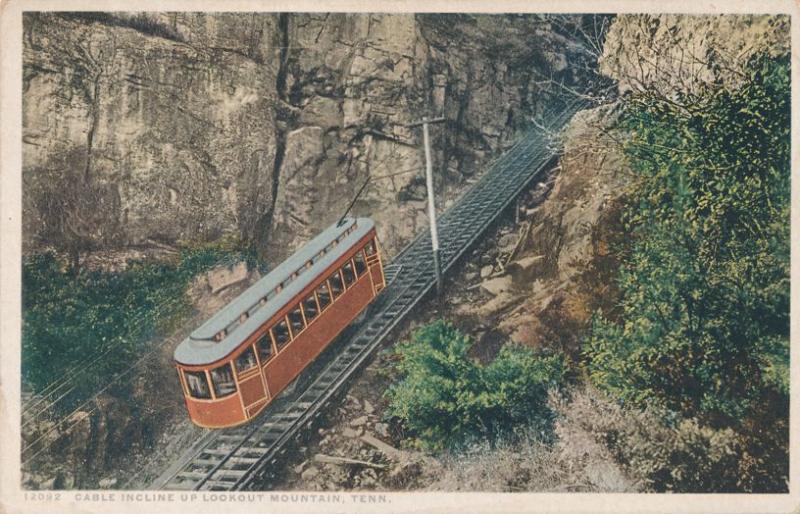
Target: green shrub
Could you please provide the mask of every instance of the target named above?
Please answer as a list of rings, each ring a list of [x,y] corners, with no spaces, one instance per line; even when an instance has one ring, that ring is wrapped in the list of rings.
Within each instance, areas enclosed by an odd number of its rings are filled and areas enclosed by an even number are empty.
[[[399,418],[417,439],[420,446],[429,449],[438,450],[459,445],[474,437],[487,437],[531,419],[545,419],[550,415],[546,405],[548,388],[555,386],[562,380],[565,370],[562,358],[558,356],[541,356],[526,348],[514,346],[505,346],[494,361],[484,367],[467,356],[472,341],[449,323],[437,321],[422,328],[413,334],[411,340],[398,345],[397,354],[401,359],[397,367],[403,379],[390,387],[386,394],[391,402],[387,414]]]
[[[658,407],[688,421],[676,424],[677,440],[658,452],[670,452],[657,462],[667,475],[649,474],[658,488],[681,490],[735,490],[764,492],[785,490],[788,473],[788,383],[789,331],[790,87],[788,58],[761,57],[752,60],[743,83],[734,90],[717,86],[697,96],[659,97],[646,94],[632,99],[621,122],[629,137],[624,150],[637,177],[629,191],[625,217],[626,231],[633,236],[630,250],[625,255],[618,282],[622,297],[620,313],[615,321],[596,315],[584,352],[591,381],[606,393],[628,405]],[[644,460],[658,448],[639,449]]]
[[[717,428],[741,422],[773,389],[786,390],[789,334],[789,301],[790,99],[788,58],[766,58],[753,60],[747,80],[735,90],[719,88],[698,96],[671,98],[640,97],[631,102],[622,125],[631,136],[625,148],[631,167],[639,176],[632,188],[625,223],[635,242],[618,279],[623,298],[620,323],[597,318],[586,350],[592,381],[615,397],[641,405],[652,401],[690,417],[698,416]],[[783,410],[788,404],[782,402],[774,407]]]

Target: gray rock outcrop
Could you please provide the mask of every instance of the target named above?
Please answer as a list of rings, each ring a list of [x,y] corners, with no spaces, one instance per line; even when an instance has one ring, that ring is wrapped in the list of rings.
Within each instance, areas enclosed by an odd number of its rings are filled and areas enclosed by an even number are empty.
[[[628,14],[618,16],[610,26],[599,62],[600,71],[617,81],[620,92],[653,89],[665,94],[677,92],[697,93],[703,85],[718,82],[736,85],[741,80],[743,66],[755,53],[766,52],[772,55],[788,52],[790,46],[789,33],[789,17],[778,15],[673,15]]]
[[[46,247],[77,253],[89,250],[191,244],[234,235],[272,261],[280,259],[340,216],[367,177],[395,176],[373,181],[353,208],[354,214],[374,217],[384,246],[391,252],[406,243],[426,221],[423,203],[414,197],[421,180],[421,134],[405,125],[424,115],[446,115],[447,125],[432,128],[438,194],[452,197],[467,177],[506,147],[553,96],[555,84],[575,85],[586,78],[590,57],[564,27],[581,19],[576,16],[548,19],[541,16],[215,13],[28,13],[24,19],[23,167],[25,252],[32,253]]]

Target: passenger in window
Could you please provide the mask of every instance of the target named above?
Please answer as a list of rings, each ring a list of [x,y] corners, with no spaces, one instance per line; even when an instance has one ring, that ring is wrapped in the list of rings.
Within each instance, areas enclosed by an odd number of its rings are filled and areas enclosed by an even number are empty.
[[[355,264],[356,275],[361,276],[365,272],[367,267],[365,257],[363,251],[358,251],[355,255],[353,260]]]
[[[273,336],[278,350],[279,351],[288,344],[291,339],[287,323],[286,323],[285,319],[278,322],[272,329]]]
[[[189,392],[190,396],[199,399],[211,399],[210,391],[205,372],[185,371],[184,374]]]
[[[346,286],[348,287],[352,285],[355,281],[355,273],[353,267],[352,261],[348,261],[342,268],[342,272]]]
[[[259,339],[256,344],[257,349],[259,358],[262,364],[266,363],[272,358],[273,352],[272,341],[270,337],[269,332],[268,332],[263,335]]]
[[[341,295],[344,290],[344,285],[341,278],[339,271],[333,273],[329,278],[329,282],[333,298],[337,298]]]
[[[225,364],[211,371],[211,378],[214,388],[215,394],[218,398],[230,395],[236,391],[236,387],[232,370],[230,364]]]
[[[314,294],[312,293],[303,303],[303,308],[307,323],[310,323],[314,319],[315,319],[319,311],[317,306],[317,302]]]
[[[236,369],[238,373],[244,372],[257,366],[255,354],[252,347],[248,347],[245,351],[236,358]]]
[[[323,310],[331,303],[331,297],[327,282],[324,282],[318,287],[316,291],[320,309]]]
[[[292,334],[296,337],[305,327],[304,319],[299,306],[289,313],[289,318]]]

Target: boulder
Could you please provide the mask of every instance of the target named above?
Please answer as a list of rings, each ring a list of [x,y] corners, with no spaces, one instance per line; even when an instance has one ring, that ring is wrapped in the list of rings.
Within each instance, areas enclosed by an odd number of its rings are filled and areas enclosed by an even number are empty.
[[[374,413],[374,408],[370,402],[366,400],[364,400],[364,404],[363,409],[366,414],[370,414]]]
[[[231,267],[225,266],[219,267],[212,270],[207,273],[208,283],[211,288],[211,292],[215,294],[232,285],[239,283],[247,278],[247,266],[245,262],[240,262]]]
[[[376,423],[373,428],[374,428],[375,432],[382,437],[387,438],[389,437],[389,428],[388,424],[384,423]]]
[[[316,477],[319,473],[319,472],[318,468],[312,466],[302,472],[301,477],[303,480],[307,480],[307,481],[311,480]]]
[[[517,235],[510,233],[502,235],[499,239],[498,238],[497,247],[503,251],[509,251],[513,247],[517,240]]]
[[[342,432],[342,436],[349,438],[354,438],[359,436],[361,430],[356,430],[352,428],[348,427],[345,427]]]
[[[532,255],[512,261],[509,265],[510,266],[516,267],[522,270],[525,270],[529,269],[536,264],[544,260],[545,256],[543,255]]]
[[[104,489],[108,489],[112,487],[117,484],[118,480],[117,478],[107,478],[100,480],[98,483],[99,488]]]
[[[350,425],[353,427],[358,427],[362,426],[366,424],[369,418],[365,415],[357,418],[350,421]]]
[[[481,284],[481,288],[493,295],[496,296],[502,293],[510,291],[512,286],[512,278],[509,274],[504,276],[493,278],[494,279],[484,280]]]

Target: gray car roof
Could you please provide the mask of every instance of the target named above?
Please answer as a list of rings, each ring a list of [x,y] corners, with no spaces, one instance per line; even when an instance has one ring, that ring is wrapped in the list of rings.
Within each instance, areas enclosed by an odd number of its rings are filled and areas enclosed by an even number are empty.
[[[374,227],[374,222],[368,218],[348,219],[340,226],[334,225],[329,227],[202,324],[174,350],[174,359],[182,365],[204,365],[220,360],[233,351],[255,331],[266,322],[345,253]],[[277,294],[273,293],[271,298],[263,305],[259,305],[260,301],[296,271],[300,272],[298,276],[285,285]],[[355,224],[355,229],[344,237],[332,250],[320,255],[322,251]],[[227,327],[228,331],[226,338],[218,342],[213,339],[216,334]],[[243,323],[239,323],[239,316],[248,311],[249,317]],[[310,259],[313,263],[309,269],[304,266]]]

